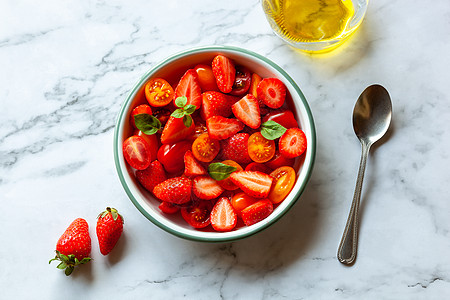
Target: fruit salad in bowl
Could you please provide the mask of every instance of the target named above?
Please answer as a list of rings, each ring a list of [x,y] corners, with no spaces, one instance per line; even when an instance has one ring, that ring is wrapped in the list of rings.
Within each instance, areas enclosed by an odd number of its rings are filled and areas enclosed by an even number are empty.
[[[222,46],[213,46],[193,49],[172,56],[155,66],[142,77],[130,92],[119,113],[114,136],[114,157],[119,178],[128,196],[141,213],[159,227],[179,237],[197,241],[222,242],[235,240],[250,236],[268,227],[284,215],[300,197],[310,177],[315,157],[316,138],[313,118],[307,102],[300,89],[285,71],[263,56],[241,48]]]

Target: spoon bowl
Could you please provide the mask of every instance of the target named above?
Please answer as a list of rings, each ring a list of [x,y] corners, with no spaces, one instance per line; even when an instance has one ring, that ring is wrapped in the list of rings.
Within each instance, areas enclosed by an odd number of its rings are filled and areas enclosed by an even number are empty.
[[[362,153],[355,191],[349,215],[339,247],[337,256],[339,261],[344,264],[349,265],[353,264],[356,258],[357,250],[359,215],[359,205],[366,163],[370,147],[386,133],[390,125],[392,114],[392,106],[389,94],[385,88],[380,85],[371,85],[364,90],[356,102],[353,112],[353,125],[355,133],[362,145]]]

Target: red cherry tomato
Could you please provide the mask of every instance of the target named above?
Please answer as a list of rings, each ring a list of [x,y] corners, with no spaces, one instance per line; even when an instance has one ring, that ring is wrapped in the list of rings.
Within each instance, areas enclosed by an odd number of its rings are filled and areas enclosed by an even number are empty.
[[[294,165],[295,159],[288,158],[282,155],[281,154],[279,151],[276,151],[274,157],[269,161],[264,164],[273,170],[274,170],[280,167],[285,166],[290,166],[292,167]]]
[[[209,66],[204,64],[200,64],[195,67],[195,70],[198,76],[202,92],[211,91],[219,91],[216,82],[211,66]]]
[[[183,207],[181,210],[181,214],[184,220],[191,226],[195,228],[204,228],[210,224],[210,216],[212,208],[210,201],[200,201],[198,202],[194,202],[191,206],[187,207]]]
[[[242,192],[235,194],[231,199],[231,204],[238,215],[239,216],[241,216],[241,211],[247,207],[259,201],[259,199],[254,198],[250,196],[243,192]]]
[[[157,160],[157,154],[159,147],[159,141],[157,136],[156,135],[156,134],[151,135],[147,135],[143,133],[139,130],[135,130],[134,135],[140,136],[141,137],[148,143],[150,147],[150,151],[151,161],[154,161],[156,158]]]
[[[176,173],[184,170],[184,155],[187,151],[191,149],[191,144],[187,141],[182,141],[177,143],[171,144],[165,144],[160,147],[157,154],[157,158],[159,162],[161,162],[165,170],[169,173]]]
[[[134,117],[135,115],[140,114],[147,114],[151,115],[152,114],[152,110],[150,106],[146,104],[142,104],[138,106],[137,106],[133,109],[131,113],[130,120],[131,123],[134,128],[137,128],[135,124]]]
[[[234,83],[231,91],[230,94],[236,96],[244,96],[249,90],[251,82],[251,75],[250,71],[246,68],[242,66],[237,65],[238,66],[235,66],[236,70],[236,74]]]
[[[161,211],[167,214],[173,214],[177,213],[180,209],[180,207],[173,203],[165,201],[164,201],[158,206]]]
[[[143,138],[139,136],[133,135],[125,140],[122,148],[124,157],[128,164],[135,169],[140,170],[146,169],[150,165],[151,161],[151,150],[148,144]]]
[[[266,122],[270,120],[274,121],[283,126],[287,129],[292,128],[297,128],[299,127],[297,122],[291,110],[276,110],[264,116],[262,120],[262,123]]]

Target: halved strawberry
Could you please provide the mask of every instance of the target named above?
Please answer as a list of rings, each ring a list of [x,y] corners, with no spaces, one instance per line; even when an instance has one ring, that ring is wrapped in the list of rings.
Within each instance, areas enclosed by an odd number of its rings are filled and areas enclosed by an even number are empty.
[[[236,70],[233,62],[228,58],[222,55],[217,55],[212,62],[212,68],[214,76],[215,76],[217,85],[220,91],[227,93],[231,92],[233,85],[235,81]]]
[[[303,154],[307,147],[307,141],[306,136],[302,130],[298,128],[290,128],[280,137],[279,144],[279,150],[282,155],[288,158],[294,158]]]
[[[277,108],[281,107],[284,103],[286,95],[286,87],[282,81],[276,78],[265,78],[258,84],[257,91],[258,98],[266,105],[271,108]]]
[[[264,219],[268,217],[273,211],[273,206],[272,202],[268,199],[264,199],[257,202],[245,208],[241,211],[241,215],[242,219],[247,226],[249,226],[259,222]]]
[[[220,140],[228,138],[232,136],[243,129],[245,125],[240,121],[236,119],[232,118],[227,118],[220,116],[214,116],[207,119],[206,124],[208,131],[209,135],[211,138]]]
[[[201,115],[204,120],[206,120],[211,117],[219,115],[225,117],[229,117],[232,113],[231,107],[238,99],[238,98],[218,92],[213,91],[209,91],[202,94],[202,100]]]
[[[192,189],[194,194],[199,198],[203,200],[210,200],[216,198],[220,196],[224,190],[217,182],[217,181],[206,175],[204,176],[199,176],[193,179],[193,185]]]
[[[155,186],[153,190],[154,195],[162,201],[165,201],[177,204],[183,204],[189,202],[191,198],[192,180],[184,177],[175,177],[166,180],[162,182]]]
[[[200,84],[199,78],[197,72],[193,69],[188,69],[185,73],[181,78],[175,90],[175,95],[173,99],[173,102],[175,106],[175,101],[178,97],[183,96],[187,96],[187,104],[191,104],[196,106],[196,109],[199,109],[202,103],[201,89]]]
[[[185,167],[184,174],[188,177],[193,177],[201,175],[207,175],[207,171],[206,170],[200,162],[194,157],[193,153],[189,150],[185,153],[184,157],[184,161]]]
[[[183,118],[176,118],[171,116],[164,127],[163,131],[161,135],[161,144],[171,144],[189,138],[194,133],[195,127],[194,120],[189,127],[186,127],[183,121]]]
[[[221,141],[221,155],[222,159],[227,160],[231,160],[243,165],[250,163],[252,161],[248,153],[248,145],[249,133],[238,133],[227,139]]]
[[[230,231],[236,226],[237,222],[237,215],[235,211],[228,198],[222,196],[216,203],[213,208],[211,212],[211,224],[213,228],[217,231]]]
[[[154,187],[160,183],[166,180],[167,178],[165,171],[162,165],[158,160],[154,160],[146,169],[142,170],[137,170],[135,174],[137,179],[148,191],[153,192]]]
[[[232,181],[248,195],[257,198],[267,198],[270,191],[273,179],[270,175],[257,171],[239,171],[231,173],[230,177]]]
[[[261,124],[261,120],[259,104],[257,99],[251,94],[247,94],[247,95],[237,102],[232,106],[232,111],[235,116],[246,125],[254,129],[258,128]]]

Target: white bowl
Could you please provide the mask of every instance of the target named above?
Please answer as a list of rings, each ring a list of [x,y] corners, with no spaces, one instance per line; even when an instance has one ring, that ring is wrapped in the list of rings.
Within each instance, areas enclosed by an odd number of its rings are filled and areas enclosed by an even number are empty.
[[[314,163],[316,148],[316,135],[313,117],[308,104],[300,89],[290,76],[282,69],[264,56],[241,48],[226,46],[211,46],[192,49],[173,55],[156,65],[143,76],[132,89],[121,108],[117,119],[114,136],[114,158],[119,178],[127,195],[141,213],[156,225],[166,231],[179,237],[191,240],[209,242],[225,242],[245,238],[263,230],[276,222],[295,204],[301,195],[310,177]],[[297,180],[292,190],[283,202],[275,208],[272,214],[260,222],[250,226],[244,226],[229,232],[204,231],[193,228],[184,221],[179,215],[169,215],[161,212],[158,206],[160,202],[140,185],[134,176],[133,169],[125,162],[122,152],[122,143],[132,132],[129,120],[130,111],[137,105],[144,102],[144,86],[149,79],[157,77],[168,78],[180,78],[186,70],[200,63],[210,63],[217,54],[222,54],[233,60],[236,64],[244,66],[263,77],[275,77],[283,81],[288,91],[287,101],[307,138],[308,146],[306,151],[301,157],[296,159],[295,167],[297,174]]]

